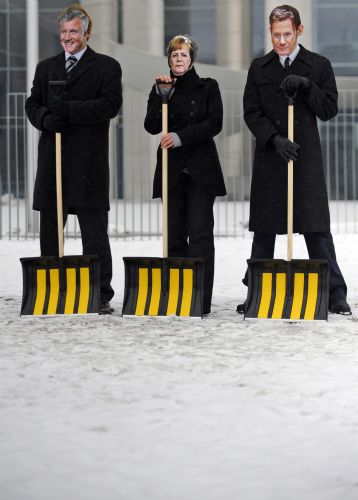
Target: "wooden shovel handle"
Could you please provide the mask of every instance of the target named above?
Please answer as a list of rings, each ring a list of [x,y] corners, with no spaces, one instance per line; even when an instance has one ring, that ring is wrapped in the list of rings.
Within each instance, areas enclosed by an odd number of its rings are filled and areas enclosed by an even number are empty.
[[[168,258],[168,152],[167,148],[163,148],[162,151],[162,213],[163,235],[163,258]],[[162,104],[162,133],[164,134],[168,133],[168,104],[163,99]]]
[[[57,210],[58,232],[58,238],[59,256],[60,258],[64,256],[64,247],[63,224],[63,214],[62,191],[62,172],[61,145],[61,133],[56,132],[56,188]]]
[[[292,260],[293,248],[292,239],[293,227],[293,162],[291,159],[288,163],[288,179],[287,202],[287,260],[290,261]],[[293,129],[294,125],[294,111],[293,100],[291,103],[289,100],[288,109],[288,139],[293,142],[294,138],[294,133]]]

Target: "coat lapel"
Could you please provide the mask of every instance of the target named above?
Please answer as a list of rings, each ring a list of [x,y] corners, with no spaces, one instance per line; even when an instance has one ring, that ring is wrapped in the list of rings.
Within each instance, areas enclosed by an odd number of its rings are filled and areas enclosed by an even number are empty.
[[[94,62],[96,58],[96,53],[88,45],[87,48],[83,55],[72,71],[70,71],[68,78],[68,83],[69,85],[73,83],[77,80],[91,67]]]
[[[291,73],[297,74],[301,76],[305,76],[309,75],[312,69],[313,62],[310,54],[304,47],[300,45],[300,50],[297,55],[291,66]]]
[[[261,77],[268,82],[281,82],[284,70],[280,62],[277,54],[273,50],[261,59],[260,63],[262,67],[262,73]]]
[[[50,80],[66,80],[65,63],[65,57],[64,52],[61,52],[52,59],[50,71],[51,76]]]

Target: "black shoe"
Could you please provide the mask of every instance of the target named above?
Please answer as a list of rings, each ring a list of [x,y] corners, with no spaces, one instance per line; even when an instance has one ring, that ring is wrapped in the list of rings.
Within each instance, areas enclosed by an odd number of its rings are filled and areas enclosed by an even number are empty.
[[[112,314],[113,311],[114,313],[114,309],[111,307],[109,302],[104,300],[105,301],[101,301],[99,308],[99,314],[101,315]]]
[[[341,299],[331,304],[329,304],[328,308],[329,312],[336,314],[346,315],[350,315],[352,314],[350,306],[348,304],[345,299]]]
[[[240,314],[244,314],[246,309],[246,301],[243,303],[238,305],[236,309],[237,313]]]

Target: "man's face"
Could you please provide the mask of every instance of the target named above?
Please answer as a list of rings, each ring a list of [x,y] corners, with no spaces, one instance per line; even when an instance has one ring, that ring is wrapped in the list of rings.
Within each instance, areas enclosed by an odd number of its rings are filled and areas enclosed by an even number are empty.
[[[62,23],[60,30],[60,41],[62,46],[65,51],[71,54],[75,54],[85,48],[87,44],[87,37],[85,33],[83,33],[81,20],[79,18],[75,18],[70,21]]]
[[[288,56],[295,48],[297,44],[297,37],[302,34],[303,30],[303,26],[301,25],[296,29],[293,24],[291,19],[287,19],[282,21],[274,21],[270,29],[271,33],[271,39],[274,51],[280,56]]]
[[[184,44],[172,52],[170,56],[170,66],[173,73],[178,76],[185,74],[188,70],[191,63],[191,59],[188,44]]]

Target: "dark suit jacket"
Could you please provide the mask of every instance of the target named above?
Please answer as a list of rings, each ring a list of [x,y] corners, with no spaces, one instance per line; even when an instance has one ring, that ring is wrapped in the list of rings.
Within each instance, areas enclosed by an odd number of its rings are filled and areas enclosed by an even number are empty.
[[[118,62],[112,58],[95,52],[88,46],[82,57],[70,74],[63,96],[69,104],[68,128],[62,135],[62,166],[63,200],[64,208],[81,207],[109,209],[109,174],[108,151],[108,135],[110,119],[116,116],[122,104],[121,68]],[[39,210],[56,207],[55,162],[55,134],[43,129],[43,122],[45,115],[51,112],[51,94],[49,87],[49,80],[66,80],[64,51],[57,55],[39,63],[36,69],[31,95],[26,102],[26,113],[31,123],[42,132],[39,143],[38,154],[38,166],[35,185],[33,208]]]
[[[177,132],[183,146],[168,150],[168,183],[169,189],[176,184],[184,167],[188,171],[196,185],[216,195],[225,195],[226,191],[219,159],[213,137],[221,131],[223,118],[223,107],[219,88],[216,80],[209,78],[200,78],[193,68],[177,79],[174,92],[168,103],[168,132]],[[156,92],[154,85],[149,96],[144,126],[147,131],[152,134],[159,134],[162,130],[162,107],[161,98]],[[162,188],[161,184],[162,178],[162,153],[159,145],[157,156],[157,164],[154,178],[153,193],[154,198],[161,196]]]
[[[276,53],[272,51],[266,55],[253,61],[249,70],[244,95],[244,119],[256,139],[256,144],[251,189],[249,230],[260,232],[272,232],[280,234],[287,233],[287,164],[275,151],[271,143],[272,137],[278,133],[287,137],[288,129],[288,102],[280,85],[287,73],[282,66]],[[301,46],[298,54],[288,71],[308,78],[312,84],[307,91],[300,90],[295,100],[294,113],[294,139],[300,146],[298,159],[294,164],[294,211],[293,216],[294,232],[317,232],[330,230],[330,220],[320,141],[317,124],[317,118],[326,121],[337,115],[337,102],[338,94],[334,75],[330,62],[324,57],[309,51]]]

